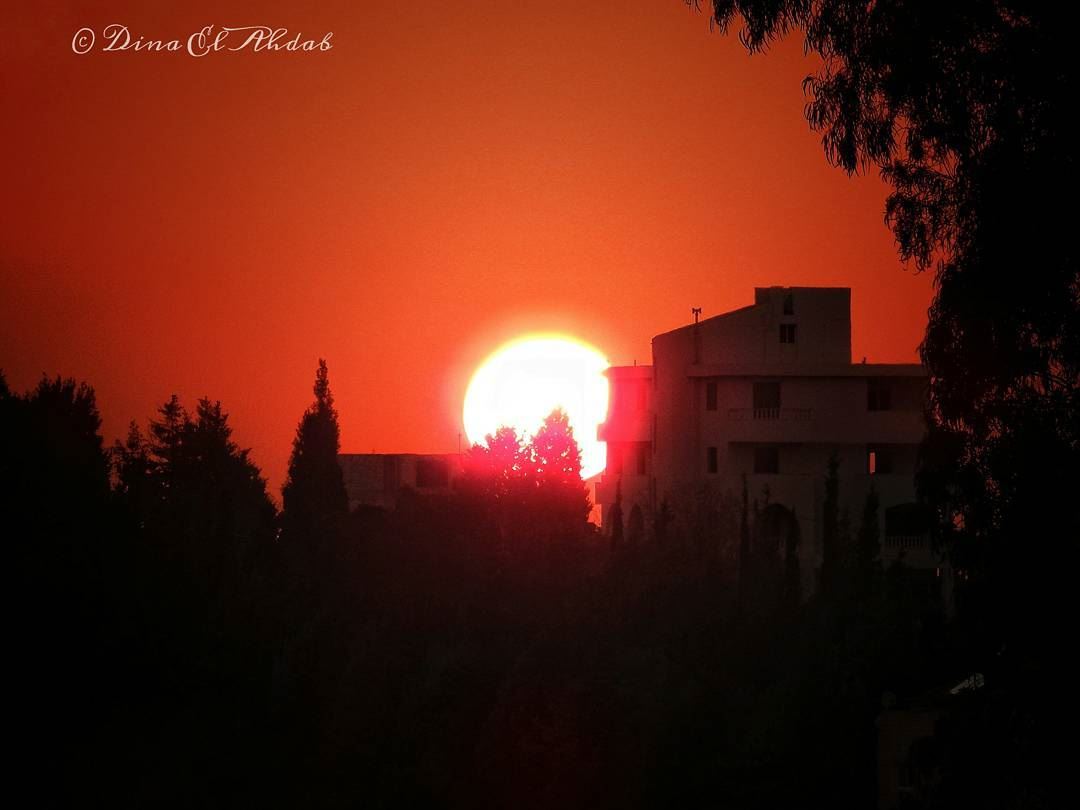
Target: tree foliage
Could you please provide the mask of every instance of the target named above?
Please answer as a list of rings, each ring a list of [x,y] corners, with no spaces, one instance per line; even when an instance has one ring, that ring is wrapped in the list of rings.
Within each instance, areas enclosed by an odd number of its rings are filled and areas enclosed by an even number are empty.
[[[824,498],[822,508],[822,563],[820,575],[820,584],[823,592],[828,592],[836,588],[841,576],[843,548],[839,493],[839,459],[834,452],[828,459],[826,476],[824,482]]]
[[[63,534],[65,543],[89,542],[83,529],[96,519],[104,496],[109,490],[109,464],[100,433],[101,421],[93,388],[72,379],[42,377],[36,388],[24,395],[12,393],[0,374],[0,418],[0,482],[5,500],[10,504],[9,518],[23,516],[27,521],[14,536],[27,532],[34,536]],[[19,547],[30,550],[31,546],[19,543]]]
[[[194,414],[189,414],[175,394],[158,409],[158,417],[150,422],[148,437],[132,422],[126,441],[113,446],[117,495],[136,523],[138,532],[157,543],[163,555],[185,569],[193,582],[198,584],[212,600],[222,599],[234,593],[259,556],[264,555],[273,539],[276,510],[266,491],[266,483],[245,449],[241,449],[232,439],[232,429],[220,402],[200,398]]]
[[[298,425],[289,462],[287,478],[282,490],[284,535],[285,543],[300,539],[317,545],[325,543],[329,537],[339,530],[342,520],[348,511],[348,501],[338,455],[340,448],[340,433],[338,418],[330,388],[326,361],[320,358],[314,386],[315,402],[305,410]]]
[[[23,396],[10,393],[0,376],[0,402],[5,538],[17,548],[20,619],[10,668],[17,680],[13,735],[26,745],[18,768],[49,803],[202,804],[234,799],[268,805],[611,806],[720,805],[767,807],[812,804],[862,806],[873,799],[872,731],[884,674],[891,689],[911,683],[912,635],[889,631],[913,626],[909,612],[892,615],[844,591],[829,599],[798,594],[798,526],[794,514],[775,502],[760,510],[746,495],[742,533],[735,503],[713,505],[731,519],[701,521],[707,540],[675,535],[618,554],[590,538],[572,434],[561,414],[552,415],[539,442],[503,429],[469,453],[466,487],[455,498],[403,493],[395,511],[342,528],[350,553],[332,556],[333,566],[297,564],[273,539],[274,515],[258,470],[236,443],[221,404],[204,398],[191,413],[173,396],[114,448],[113,488],[110,492],[92,390],[69,381],[51,381]],[[703,559],[699,549],[715,542],[741,552]],[[504,535],[490,530],[505,506]],[[744,568],[737,595],[732,570]]]
[[[587,489],[581,477],[581,454],[567,416],[560,408],[546,417],[534,435],[523,441],[514,428],[503,426],[487,436],[484,444],[475,444],[467,453],[461,491],[475,502],[484,504],[495,517],[501,533],[538,533],[546,536],[580,534],[584,527],[591,507]]]

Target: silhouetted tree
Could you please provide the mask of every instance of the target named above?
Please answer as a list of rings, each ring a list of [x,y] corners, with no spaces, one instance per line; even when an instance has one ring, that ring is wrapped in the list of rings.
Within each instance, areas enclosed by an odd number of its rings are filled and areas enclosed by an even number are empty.
[[[0,374],[0,500],[15,560],[36,567],[36,573],[55,583],[58,575],[82,577],[90,572],[85,568],[95,547],[109,495],[108,460],[100,433],[101,421],[93,388],[72,379],[42,377],[36,388],[24,395],[13,394]]]
[[[59,377],[52,379],[43,377],[36,388],[24,396],[12,395],[5,382],[0,397],[5,416],[3,430],[3,495],[10,505],[9,517],[21,515],[31,519],[19,531],[52,537],[52,542],[83,544],[84,528],[100,513],[109,492],[108,461],[100,434],[101,421],[93,389],[86,384]],[[31,544],[19,548],[32,549]]]
[[[186,411],[175,394],[159,408],[159,418],[151,420],[148,440],[133,423],[124,443],[117,442],[113,449],[117,494],[135,520],[139,533],[158,546],[171,564],[181,566],[192,582],[210,599],[231,599],[273,537],[276,511],[266,491],[266,483],[257,467],[251,462],[248,450],[237,447],[221,403],[204,398],[198,401],[194,417]]]
[[[130,641],[120,620],[130,586],[118,569],[124,562],[116,533],[110,496],[107,458],[100,433],[101,421],[93,388],[72,379],[42,377],[37,387],[22,395],[12,392],[0,374],[0,523],[10,572],[6,597],[13,614],[8,626],[5,668],[11,696],[7,721],[10,737],[19,741],[10,760],[11,772],[35,788],[44,803],[67,805],[79,800],[67,795],[69,780],[90,775],[80,765],[97,744],[98,731],[112,721],[123,642]],[[47,762],[34,751],[50,750]]]
[[[836,587],[842,563],[843,552],[841,535],[839,493],[839,461],[835,451],[829,457],[824,485],[824,499],[822,507],[822,561],[820,577],[822,593],[828,594]]]
[[[562,409],[556,409],[547,416],[531,440],[528,448],[530,464],[527,477],[534,482],[543,507],[550,510],[551,517],[568,531],[580,531],[587,519],[591,506],[587,489],[581,477],[581,453],[567,415]]]
[[[474,445],[466,455],[464,474],[458,488],[468,501],[478,506],[496,523],[501,539],[516,538],[519,546],[533,541],[578,535],[584,530],[591,506],[587,489],[581,477],[580,451],[565,413],[557,409],[549,415],[528,442],[523,443],[514,428],[502,426],[482,444]]]
[[[457,488],[481,519],[491,524],[500,540],[505,540],[514,526],[526,519],[524,513],[527,497],[527,487],[531,485],[526,480],[528,461],[527,452],[515,428],[501,425],[494,433],[486,436],[484,444],[476,443],[467,451],[463,465],[463,474]]]
[[[747,476],[743,473],[742,480],[742,493],[739,530],[739,541],[737,561],[737,592],[738,606],[742,609],[749,594],[750,584],[748,580],[750,568],[750,532],[749,501]]]
[[[621,489],[621,477],[616,482],[616,490],[614,502],[608,514],[607,519],[609,526],[608,530],[610,538],[612,551],[617,552],[621,550],[623,539],[623,532],[624,528],[623,523]]]
[[[643,513],[639,504],[635,503],[630,512],[629,518],[627,522],[627,531],[626,533],[628,546],[633,550],[637,550],[644,540],[644,534],[645,526]]]
[[[789,612],[798,608],[802,600],[801,572],[800,568],[799,551],[801,540],[799,523],[794,509],[792,509],[788,526],[787,534],[784,540],[784,570],[783,601]]]
[[[654,534],[657,544],[662,546],[667,543],[670,528],[674,518],[674,514],[670,504],[666,497],[662,499],[654,517]]]
[[[312,552],[322,548],[336,536],[348,511],[348,500],[338,456],[340,448],[340,432],[325,360],[320,358],[314,386],[315,401],[303,414],[298,425],[288,468],[287,478],[282,490],[283,512],[283,542],[302,545]]]
[[[881,586],[881,577],[879,507],[879,500],[875,486],[872,482],[865,500],[854,551],[855,557],[852,573],[856,587],[863,594],[878,594]]]

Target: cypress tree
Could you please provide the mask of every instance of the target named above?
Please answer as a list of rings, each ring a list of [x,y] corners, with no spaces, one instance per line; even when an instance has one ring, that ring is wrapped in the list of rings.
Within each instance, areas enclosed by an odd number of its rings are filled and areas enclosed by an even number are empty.
[[[878,590],[877,586],[881,571],[880,550],[879,499],[872,482],[867,494],[857,538],[855,553],[855,569],[856,586],[861,594],[870,595]]]
[[[787,608],[792,611],[798,608],[801,602],[801,574],[799,556],[800,528],[794,508],[791,513],[785,541],[783,597]]]
[[[348,502],[342,471],[339,464],[340,434],[338,420],[329,383],[327,363],[320,358],[314,386],[315,401],[305,411],[298,425],[289,464],[287,479],[283,487],[283,532],[286,542],[303,544],[312,550],[325,544],[328,537],[336,533],[348,511]]]
[[[616,482],[616,489],[615,500],[607,519],[610,525],[610,530],[611,548],[614,553],[621,550],[623,538],[623,522],[621,500],[621,477]]]
[[[742,498],[740,516],[740,529],[737,568],[737,598],[740,609],[744,606],[744,601],[748,594],[748,581],[750,545],[749,508],[748,485],[745,473],[742,477]]]
[[[821,589],[823,593],[828,593],[834,588],[840,562],[840,534],[838,458],[835,452],[829,457],[825,482],[825,489],[822,518],[822,548]]]

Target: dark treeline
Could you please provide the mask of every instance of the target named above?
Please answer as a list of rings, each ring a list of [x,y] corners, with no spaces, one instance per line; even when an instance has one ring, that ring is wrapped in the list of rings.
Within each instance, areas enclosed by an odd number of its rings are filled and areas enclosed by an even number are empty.
[[[799,592],[798,526],[760,492],[709,500],[686,529],[662,512],[648,542],[602,536],[590,525],[576,442],[558,411],[531,442],[505,429],[471,451],[455,494],[440,498],[403,491],[396,511],[348,510],[337,454],[339,432],[325,364],[320,363],[312,406],[301,416],[279,514],[256,467],[234,440],[222,404],[203,398],[190,412],[175,396],[113,448],[104,447],[92,389],[68,380],[47,378],[24,396],[0,387],[0,485],[7,542],[17,549],[13,671],[17,767],[42,803],[183,805],[546,807],[557,806],[871,806],[875,803],[877,718],[885,702],[934,692],[969,674],[937,599],[912,585],[902,566],[881,567],[875,498],[853,522],[831,495],[823,505],[827,549],[821,587],[808,599]],[[938,770],[913,779],[927,806],[951,806],[974,786],[959,764],[942,776],[953,749],[945,735],[933,760]],[[835,495],[836,466],[821,472]]]

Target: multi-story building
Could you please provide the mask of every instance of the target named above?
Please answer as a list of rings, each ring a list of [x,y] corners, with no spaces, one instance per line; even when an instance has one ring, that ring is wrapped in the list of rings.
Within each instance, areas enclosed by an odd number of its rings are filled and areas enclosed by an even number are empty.
[[[659,511],[685,521],[704,491],[740,499],[745,475],[750,497],[790,508],[799,522],[801,567],[805,586],[812,588],[822,555],[822,508],[828,458],[835,453],[839,460],[840,502],[856,527],[871,484],[879,495],[883,560],[887,563],[902,555],[909,566],[934,568],[937,564],[915,503],[913,475],[917,450],[925,431],[923,405],[927,374],[921,364],[852,363],[849,288],[756,288],[754,304],[661,334],[652,339],[653,365],[610,367],[611,394],[608,417],[599,429],[599,438],[607,443],[607,467],[596,487],[603,520],[619,494],[623,511],[648,535]]]

